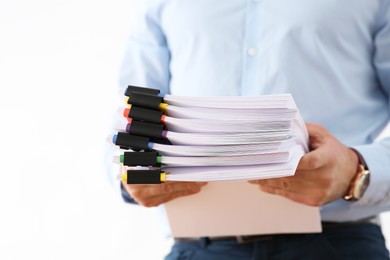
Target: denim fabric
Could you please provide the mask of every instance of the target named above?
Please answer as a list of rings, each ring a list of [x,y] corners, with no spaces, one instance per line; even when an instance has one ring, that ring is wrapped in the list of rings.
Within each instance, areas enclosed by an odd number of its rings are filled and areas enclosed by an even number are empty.
[[[171,253],[164,259],[169,260],[184,259],[215,260],[230,260],[271,259],[275,260],[283,259],[287,260],[294,259],[303,260],[307,259],[310,260],[357,259],[372,260],[390,259],[380,227],[372,224],[357,224],[327,228],[320,234],[305,234],[274,236],[272,238],[250,243],[239,244],[234,240],[210,240],[206,238],[202,238],[197,242],[176,242],[173,247]]]

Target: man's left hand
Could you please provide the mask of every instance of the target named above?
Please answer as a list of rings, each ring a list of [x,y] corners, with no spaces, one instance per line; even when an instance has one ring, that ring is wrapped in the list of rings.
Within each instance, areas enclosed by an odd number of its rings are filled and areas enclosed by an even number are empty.
[[[300,203],[313,206],[320,206],[338,199],[344,195],[352,179],[357,172],[358,158],[355,152],[340,142],[322,126],[317,124],[306,124],[308,131],[311,151],[303,156],[300,161],[294,176],[281,178],[250,181],[250,183],[259,185],[260,190],[269,193],[279,195]]]

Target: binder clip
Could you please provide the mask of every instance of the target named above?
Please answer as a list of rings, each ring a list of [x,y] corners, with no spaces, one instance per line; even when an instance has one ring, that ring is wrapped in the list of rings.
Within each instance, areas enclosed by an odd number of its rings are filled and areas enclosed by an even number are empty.
[[[148,144],[150,139],[147,137],[132,135],[127,133],[121,132],[119,132],[115,135],[114,135],[112,140],[114,144],[118,146],[122,149],[145,150],[149,150]]]
[[[154,110],[133,106],[129,107],[131,108],[125,108],[123,114],[124,118],[131,118],[135,120],[148,122],[153,123],[162,123],[165,116],[164,116],[162,111],[158,110]]]
[[[127,124],[126,128],[126,132],[130,134],[148,137],[159,138],[157,139],[165,138],[164,134],[164,125],[137,121],[136,120],[132,120],[131,122]]]
[[[122,174],[122,180],[126,182],[128,184],[160,184],[165,182],[166,178],[166,172],[164,172],[159,169],[153,169],[151,170],[127,170],[127,173]]]
[[[157,152],[123,152],[125,153],[118,158],[120,158],[119,162],[126,166],[158,166],[161,162],[161,158],[158,154]]]
[[[129,85],[128,86],[125,92],[125,96],[129,96],[128,97],[132,95],[132,93],[136,92],[141,93],[152,95],[158,95],[160,92],[160,90],[158,89],[147,88],[135,86]]]

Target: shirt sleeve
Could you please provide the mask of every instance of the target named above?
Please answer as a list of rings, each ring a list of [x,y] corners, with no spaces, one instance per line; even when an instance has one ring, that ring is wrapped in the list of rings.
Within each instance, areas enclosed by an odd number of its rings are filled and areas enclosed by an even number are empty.
[[[125,202],[133,204],[138,204],[130,195],[124,188],[122,183],[120,183],[120,188],[122,197],[124,201]]]
[[[170,74],[169,69],[170,55],[166,39],[160,24],[160,16],[161,8],[158,3],[148,3],[157,1],[150,1],[140,0],[134,2],[134,7],[132,10],[132,19],[129,37],[125,49],[122,65],[120,71],[120,78],[119,85],[123,90],[129,85],[134,85],[142,87],[159,88],[163,95],[169,93],[169,88]]]
[[[390,209],[390,136],[381,140],[371,144],[353,147],[361,153],[367,164],[371,172],[371,182],[365,194],[362,199],[352,205],[353,206],[362,206],[366,205],[375,206],[378,212],[372,212],[376,214],[382,211]],[[374,49],[373,64],[376,70],[378,81],[383,90],[383,92],[387,97],[387,106],[389,116],[390,114],[390,0],[384,0],[382,3],[381,12],[378,17],[378,21],[375,35],[374,36]]]
[[[119,77],[119,85],[121,89],[121,93],[124,93],[127,86],[132,85],[143,87],[158,88],[163,95],[169,93],[170,74],[169,69],[170,55],[165,37],[160,25],[160,9],[158,1],[153,1],[137,0],[133,1],[132,18],[129,37],[126,45]],[[120,188],[122,197],[125,202],[136,204],[135,200],[131,197],[120,183]]]

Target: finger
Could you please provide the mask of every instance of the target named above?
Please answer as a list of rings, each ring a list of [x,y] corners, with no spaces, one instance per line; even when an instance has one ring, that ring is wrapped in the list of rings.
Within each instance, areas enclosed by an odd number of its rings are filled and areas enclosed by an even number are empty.
[[[320,148],[305,154],[300,160],[297,167],[297,170],[313,170],[318,169],[326,165],[327,161],[327,156],[324,152],[325,149],[324,149]]]
[[[207,182],[193,182],[177,181],[167,181],[164,183],[184,183],[197,184],[199,186],[203,186],[209,183]]]
[[[302,194],[307,194],[309,197],[311,192],[315,192],[320,189],[322,188],[317,186],[316,178],[311,177],[306,179],[307,178],[298,178],[294,177],[290,177],[273,179],[253,181],[250,183],[257,184],[260,186],[265,188],[276,189]],[[308,176],[309,176],[314,174],[308,174]]]
[[[275,189],[280,189],[289,190],[291,187],[291,182],[286,179],[288,178],[276,178],[274,179],[266,179],[262,180],[250,181],[250,183],[257,184],[263,187],[267,187]]]
[[[312,149],[316,149],[322,144],[325,142],[325,138],[329,135],[328,131],[321,125],[320,124],[306,123],[306,127],[308,131],[309,137],[310,145]]]
[[[193,189],[179,191],[166,194],[147,198],[137,201],[140,204],[146,207],[154,207],[170,201],[172,200],[180,197],[192,195],[197,193],[201,191],[201,187],[199,186]]]
[[[161,190],[165,193],[171,193],[188,190],[196,189],[201,187],[207,184],[207,182],[167,182],[161,186]]]
[[[181,191],[196,189],[200,187],[205,185],[205,183],[199,182],[168,182],[161,184],[145,184],[147,185],[136,184],[128,185],[128,191],[133,198],[137,199],[148,198],[157,196],[161,196],[167,194],[176,192]]]
[[[271,186],[275,188],[287,188],[295,183],[303,183],[306,185],[312,185],[313,183],[318,181],[319,174],[320,176],[322,168],[319,169],[313,170],[297,170],[293,176],[286,177],[280,178],[265,179],[255,180],[250,180],[247,182],[251,184],[262,185],[267,185]]]
[[[309,205],[321,205],[325,203],[329,194],[328,190],[325,185],[315,181],[296,181],[290,178],[288,188],[284,187],[276,182],[270,182],[259,185],[260,190],[273,194],[277,195],[284,196],[290,199],[294,198],[296,202],[300,197],[299,202]],[[285,179],[289,179],[289,177]]]
[[[307,205],[312,206],[319,206],[321,203],[318,201],[312,199],[305,193],[301,193],[291,192],[283,190],[277,189],[273,189],[268,187],[264,187],[260,186],[260,190],[262,190],[264,192],[275,195],[282,196],[293,201]]]

